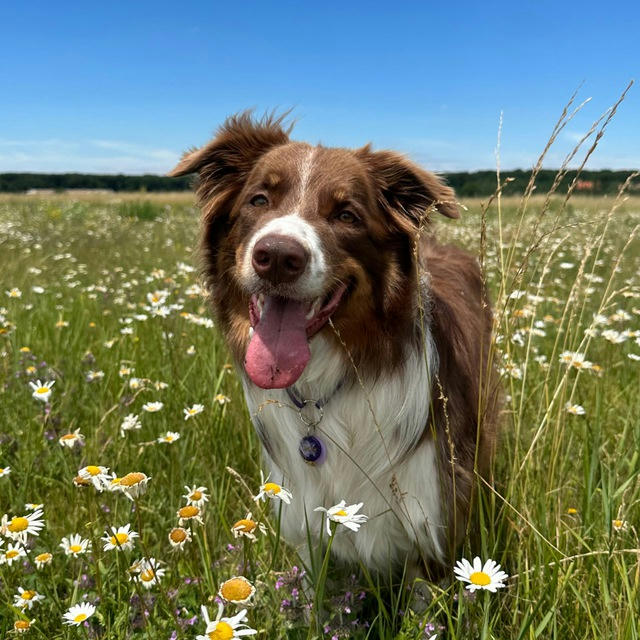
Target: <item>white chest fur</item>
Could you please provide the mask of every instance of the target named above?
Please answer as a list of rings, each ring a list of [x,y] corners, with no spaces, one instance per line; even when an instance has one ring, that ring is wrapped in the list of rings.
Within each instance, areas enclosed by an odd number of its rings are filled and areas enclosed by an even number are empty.
[[[361,561],[373,570],[389,571],[389,563],[403,563],[406,557],[443,560],[440,490],[434,444],[430,437],[422,437],[429,416],[432,374],[437,366],[436,352],[431,335],[426,333],[423,349],[409,351],[404,367],[394,373],[372,381],[362,380],[333,392],[338,384],[352,368],[342,349],[334,346],[320,334],[311,343],[312,358],[295,387],[299,395],[306,400],[328,398],[322,421],[315,430],[327,449],[326,461],[318,465],[305,464],[298,451],[300,440],[308,432],[285,390],[261,390],[244,377],[245,395],[252,419],[263,441],[266,461],[274,481],[280,482],[293,493],[292,504],[283,506],[282,533],[289,543],[306,548],[305,511],[313,535],[320,531],[322,514],[312,511],[317,506],[329,507],[344,499],[349,503],[364,502],[361,512],[370,517],[356,534],[342,527],[332,544],[335,553],[346,560]]]

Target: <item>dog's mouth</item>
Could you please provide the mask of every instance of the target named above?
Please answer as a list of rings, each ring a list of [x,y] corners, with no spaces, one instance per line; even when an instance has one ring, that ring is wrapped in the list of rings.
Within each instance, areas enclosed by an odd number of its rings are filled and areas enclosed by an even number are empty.
[[[347,288],[346,284],[342,285],[333,291],[312,301],[302,301],[289,298],[260,294],[251,296],[249,307],[250,322],[253,331],[245,358],[244,366],[249,377],[257,386],[267,389],[288,387],[297,381],[310,359],[309,341],[327,322],[338,306]]]

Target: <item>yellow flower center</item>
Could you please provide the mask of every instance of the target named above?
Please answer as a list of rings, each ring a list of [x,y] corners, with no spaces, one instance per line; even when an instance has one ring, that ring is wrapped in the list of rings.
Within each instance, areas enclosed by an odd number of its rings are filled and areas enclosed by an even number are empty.
[[[31,351],[29,347],[25,346],[24,346],[19,349],[21,351],[19,352],[27,353]]]
[[[101,472],[100,468],[98,466],[90,465],[86,467],[86,471],[92,476],[95,476],[100,474]]]
[[[220,589],[220,593],[225,600],[232,602],[245,601],[252,593],[252,587],[249,582],[242,578],[232,578],[223,583]]]
[[[346,511],[343,509],[339,509],[338,511],[334,512],[333,516],[341,516],[343,517],[348,515]]]
[[[179,543],[183,542],[187,538],[187,534],[185,530],[180,528],[173,528],[170,533],[169,536],[172,542]]]
[[[84,478],[80,476],[76,476],[73,481],[76,485],[83,486],[87,486],[91,484],[89,481]]]
[[[44,394],[48,392],[50,388],[42,386],[44,387],[39,387],[36,391],[36,393],[40,394]]]
[[[61,437],[61,440],[73,440],[77,438],[76,434],[71,433],[67,433]]]
[[[41,563],[47,562],[52,558],[51,554],[47,552],[46,552],[36,556],[35,560],[37,561],[35,562],[43,562]]]
[[[87,614],[85,613],[81,613],[77,615],[76,615],[73,620],[75,622],[82,622],[87,619]]]
[[[197,516],[200,512],[199,508],[193,505],[189,505],[181,508],[178,512],[178,516],[181,518],[191,518]]]
[[[253,520],[245,519],[241,519],[234,524],[232,528],[243,532],[250,533],[256,528],[257,524]]]
[[[152,581],[155,577],[155,573],[152,569],[148,569],[140,573],[140,579],[144,582],[148,582]]]
[[[567,510],[567,514],[573,515],[577,514],[577,509],[573,508],[568,508]]]
[[[198,491],[195,491],[191,494],[190,499],[193,500],[197,501],[202,499],[202,492]]]
[[[125,475],[120,481],[120,485],[127,487],[131,487],[132,486],[140,483],[146,478],[145,474],[138,472],[133,472]]]
[[[208,637],[212,640],[230,640],[233,636],[233,629],[227,622],[223,621],[218,621],[214,630],[208,633]]]
[[[27,600],[31,600],[36,596],[36,592],[32,590],[26,590],[22,592],[21,597],[22,599]]]
[[[484,572],[480,571],[481,572],[476,572],[472,573],[469,577],[471,583],[480,586],[485,586],[490,584],[491,580],[490,576]]]
[[[623,521],[619,519],[615,519],[614,521],[613,519],[613,526],[616,528],[621,528],[623,525]]]
[[[268,493],[278,494],[281,490],[281,486],[275,483],[269,482],[264,485],[264,491]]]
[[[10,532],[14,533],[21,532],[27,529],[29,525],[28,519],[24,517],[14,517],[11,522],[7,527]]]
[[[11,559],[12,559],[19,555],[19,552],[15,550],[10,550],[6,552],[6,558]]]
[[[124,533],[117,533],[109,539],[112,545],[116,546],[118,545],[122,545],[127,542],[129,538],[128,534]]]
[[[25,631],[29,629],[30,627],[30,622],[25,620],[18,620],[14,622],[14,629],[20,631]]]
[[[71,545],[69,546],[69,550],[74,553],[80,552],[82,550],[82,546],[80,545],[74,544],[76,545]]]

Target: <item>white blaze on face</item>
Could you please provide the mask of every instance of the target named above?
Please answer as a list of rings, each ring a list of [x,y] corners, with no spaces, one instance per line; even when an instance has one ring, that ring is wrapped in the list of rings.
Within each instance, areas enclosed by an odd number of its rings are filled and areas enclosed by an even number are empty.
[[[310,300],[319,296],[324,292],[326,277],[326,261],[321,240],[314,226],[300,216],[299,211],[304,200],[312,165],[315,148],[310,148],[299,167],[300,175],[299,192],[295,211],[271,220],[256,231],[247,244],[241,266],[241,277],[245,286],[251,290],[256,290],[261,278],[255,272],[252,262],[252,256],[256,243],[264,237],[271,234],[276,234],[289,237],[300,243],[308,252],[309,260],[304,272],[293,286],[297,298]]]

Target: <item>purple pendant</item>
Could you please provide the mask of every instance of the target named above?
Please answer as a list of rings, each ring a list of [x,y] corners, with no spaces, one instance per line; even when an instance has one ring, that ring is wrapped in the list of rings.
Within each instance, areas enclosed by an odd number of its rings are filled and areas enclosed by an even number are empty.
[[[300,454],[307,463],[314,464],[321,464],[324,460],[326,456],[326,451],[320,439],[313,435],[309,435],[304,437],[300,440],[299,449]]]

